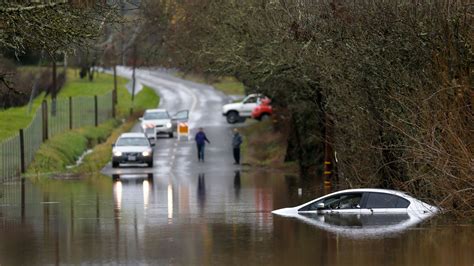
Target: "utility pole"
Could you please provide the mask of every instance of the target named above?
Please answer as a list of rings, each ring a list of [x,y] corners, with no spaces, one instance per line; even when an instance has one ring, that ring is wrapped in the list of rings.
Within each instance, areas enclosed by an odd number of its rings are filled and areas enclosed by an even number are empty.
[[[323,175],[324,185],[329,186],[332,184],[334,175],[333,171],[334,167],[334,152],[332,144],[333,142],[333,122],[329,114],[325,111],[325,130],[324,159]]]
[[[133,55],[132,68],[132,90],[131,101],[131,105],[130,114],[132,114],[133,113],[134,105],[135,92],[136,82],[136,67],[137,53],[136,44],[134,44],[133,46],[133,50],[132,57]]]
[[[55,51],[52,56],[52,79],[51,96],[51,115],[54,116],[56,115],[56,106],[57,86],[57,66],[56,64]]]

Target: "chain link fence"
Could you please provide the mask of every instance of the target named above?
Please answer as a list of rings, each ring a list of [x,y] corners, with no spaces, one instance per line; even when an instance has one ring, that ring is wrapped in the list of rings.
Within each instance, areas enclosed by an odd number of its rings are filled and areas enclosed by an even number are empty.
[[[20,129],[18,134],[0,142],[0,183],[17,180],[33,160],[36,153],[42,143],[49,138],[61,133],[69,130],[86,126],[96,126],[114,117],[113,92],[110,92],[100,96],[84,96],[64,98],[59,98],[54,103],[50,101],[43,101],[42,105],[37,109],[34,117],[30,124],[24,129]]]

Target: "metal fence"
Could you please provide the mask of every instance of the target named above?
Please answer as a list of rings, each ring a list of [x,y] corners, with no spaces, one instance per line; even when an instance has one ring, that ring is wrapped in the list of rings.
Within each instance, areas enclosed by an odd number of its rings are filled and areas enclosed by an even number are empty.
[[[19,130],[18,134],[0,142],[0,182],[10,181],[18,179],[22,172],[24,173],[29,164],[33,161],[35,155],[40,146],[45,140],[58,134],[72,129],[87,126],[96,126],[114,117],[113,91],[106,94],[99,96],[86,96],[63,98],[57,99],[55,103],[48,101],[43,101],[42,105],[37,109],[34,117],[30,124],[25,128]]]

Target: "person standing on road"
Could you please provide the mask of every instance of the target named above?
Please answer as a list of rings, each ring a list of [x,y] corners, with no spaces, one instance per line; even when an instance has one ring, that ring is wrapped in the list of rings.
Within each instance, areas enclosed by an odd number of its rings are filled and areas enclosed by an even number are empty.
[[[198,161],[200,161],[204,162],[204,154],[205,142],[209,143],[210,145],[210,141],[207,138],[206,134],[203,132],[203,128],[201,127],[197,133],[196,132],[195,139],[197,147],[198,155]]]
[[[232,141],[233,152],[234,160],[235,160],[234,164],[240,164],[240,145],[243,143],[242,138],[237,128],[234,128],[234,133]]]

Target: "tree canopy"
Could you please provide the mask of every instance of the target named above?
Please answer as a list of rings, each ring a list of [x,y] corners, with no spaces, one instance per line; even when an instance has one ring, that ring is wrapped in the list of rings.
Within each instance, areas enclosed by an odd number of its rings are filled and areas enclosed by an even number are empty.
[[[322,171],[322,144],[330,141],[337,153],[339,174],[348,185],[381,186],[413,191],[422,196],[433,195],[433,191],[444,191],[438,199],[456,199],[472,208],[474,199],[464,200],[459,192],[464,185],[473,182],[472,165],[474,121],[472,112],[474,45],[472,2],[465,0],[382,1],[308,0],[170,1],[162,0],[161,4],[173,5],[173,12],[157,28],[164,41],[158,44],[163,52],[157,62],[165,64],[170,63],[184,70],[236,76],[251,90],[259,91],[273,97],[292,125],[289,140],[288,158],[299,159],[303,167],[316,167],[316,171]],[[147,16],[149,23],[158,18],[163,19],[162,13]],[[329,124],[333,135],[330,140],[326,138]],[[463,180],[451,183],[445,180]]]

